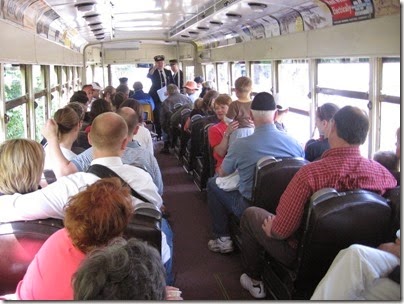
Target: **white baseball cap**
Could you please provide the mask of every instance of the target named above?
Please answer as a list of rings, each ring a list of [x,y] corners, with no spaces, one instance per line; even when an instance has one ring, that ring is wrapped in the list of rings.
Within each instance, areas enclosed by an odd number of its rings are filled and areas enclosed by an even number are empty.
[[[101,86],[96,82],[93,82],[92,84],[92,88],[95,90],[102,90]]]

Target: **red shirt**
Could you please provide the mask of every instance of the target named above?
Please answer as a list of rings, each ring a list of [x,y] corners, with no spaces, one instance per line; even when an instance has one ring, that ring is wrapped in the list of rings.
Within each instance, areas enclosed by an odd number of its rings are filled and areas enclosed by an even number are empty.
[[[221,143],[222,140],[224,135],[225,130],[227,129],[227,125],[222,121],[217,124],[209,128],[208,135],[210,146],[213,148]],[[224,157],[220,156],[220,155],[213,151],[213,156],[216,161],[215,169],[217,172],[217,170],[221,165],[223,161]]]
[[[305,206],[312,194],[320,189],[328,187],[334,188],[338,191],[343,191],[361,189],[372,191],[382,195],[386,189],[394,188],[397,183],[395,179],[388,170],[378,163],[372,160],[365,158],[360,155],[359,147],[349,147],[347,148],[334,148],[325,152],[320,160],[313,162],[302,167],[295,175],[288,185],[280,199],[272,225],[271,232],[281,239],[288,239],[290,245],[296,249],[298,241],[294,236],[294,234],[300,226]]]

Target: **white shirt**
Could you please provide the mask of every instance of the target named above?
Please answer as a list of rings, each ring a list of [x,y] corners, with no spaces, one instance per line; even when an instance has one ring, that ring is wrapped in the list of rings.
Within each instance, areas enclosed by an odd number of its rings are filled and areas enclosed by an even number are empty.
[[[193,104],[197,98],[198,99],[200,94],[199,91],[195,91],[193,94],[187,95],[192,101]]]
[[[0,196],[0,222],[10,222],[24,220],[31,220],[49,218],[64,219],[64,208],[70,197],[76,194],[88,185],[98,181],[99,177],[91,173],[79,172],[59,178],[56,182],[55,182],[42,189],[26,194],[17,194]],[[105,157],[95,159],[90,163],[105,165],[116,173],[141,195],[160,208],[162,204],[162,199],[150,175],[142,169],[129,165],[123,164],[120,157]],[[162,259],[164,263],[170,258],[170,250],[167,243],[165,234],[162,231]],[[132,197],[133,206],[141,200]]]
[[[23,220],[31,220],[47,218],[53,218],[64,219],[64,207],[67,203],[69,198],[76,194],[89,184],[92,184],[100,178],[94,174],[83,172],[78,172],[61,178],[55,182],[42,189],[26,194],[17,194],[0,196],[0,222],[7,222]],[[162,199],[150,175],[142,169],[129,165],[124,165],[120,157],[106,157],[102,158],[94,159],[91,164],[101,164],[106,166],[111,169],[124,179],[125,181],[139,193],[159,208],[162,206]],[[142,202],[136,198],[133,198],[133,203]]]
[[[147,128],[142,125],[140,125],[138,129],[138,133],[133,136],[133,139],[138,141],[142,147],[150,151],[153,156],[154,154],[153,142],[150,131]]]
[[[49,147],[47,144],[44,149],[45,153],[45,159],[44,170],[46,169],[51,170],[58,165],[51,160],[51,158],[49,155]],[[66,159],[70,161],[72,159],[76,156],[76,154],[70,150],[60,146],[61,151],[63,155]]]

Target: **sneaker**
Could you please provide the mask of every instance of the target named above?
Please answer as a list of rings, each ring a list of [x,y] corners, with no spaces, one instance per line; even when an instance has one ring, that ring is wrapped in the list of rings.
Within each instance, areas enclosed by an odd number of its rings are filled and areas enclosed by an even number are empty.
[[[208,248],[212,251],[214,252],[227,253],[234,251],[233,243],[230,237],[221,237],[216,239],[208,241]]]
[[[251,295],[255,298],[265,298],[266,294],[262,280],[258,282],[260,283],[254,284],[252,280],[247,274],[243,273],[240,278],[240,282],[243,288],[249,291]]]

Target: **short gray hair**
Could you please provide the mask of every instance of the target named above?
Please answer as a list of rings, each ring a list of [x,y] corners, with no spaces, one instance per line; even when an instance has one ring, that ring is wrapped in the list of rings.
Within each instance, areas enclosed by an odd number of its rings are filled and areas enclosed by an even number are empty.
[[[142,241],[133,238],[126,241],[123,239],[116,240],[110,245],[104,248],[96,250],[87,256],[73,277],[74,300],[163,300],[165,296],[165,270],[159,252],[153,247]]]

